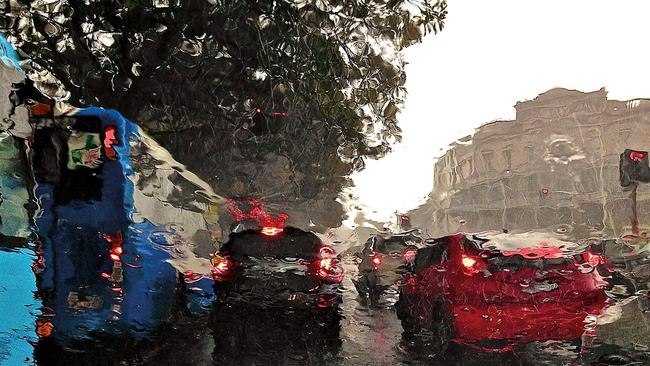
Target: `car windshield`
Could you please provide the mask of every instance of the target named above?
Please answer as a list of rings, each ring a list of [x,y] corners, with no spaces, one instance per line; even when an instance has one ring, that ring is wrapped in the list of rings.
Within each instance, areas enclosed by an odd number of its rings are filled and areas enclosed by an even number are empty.
[[[603,364],[650,365],[650,51],[643,38],[650,33],[650,1],[245,0],[0,0],[0,365],[212,365],[598,365]]]

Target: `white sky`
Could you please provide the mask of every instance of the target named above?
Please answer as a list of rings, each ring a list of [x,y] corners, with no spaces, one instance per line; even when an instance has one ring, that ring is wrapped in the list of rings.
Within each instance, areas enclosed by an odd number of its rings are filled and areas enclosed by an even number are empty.
[[[650,45],[647,41],[650,34],[650,2],[643,1],[559,0],[520,1],[449,0],[446,28],[439,34],[427,36],[423,43],[409,48],[406,53],[408,95],[405,108],[398,118],[403,131],[403,143],[395,147],[394,153],[379,161],[367,161],[367,169],[352,176],[356,185],[354,190],[368,218],[387,221],[395,210],[405,211],[415,207],[425,199],[432,187],[434,157],[440,155],[450,142],[473,132],[474,127],[496,119],[514,119],[514,105],[517,101],[531,99],[554,86],[591,92],[605,86],[609,92],[609,98],[623,100],[650,96]]]

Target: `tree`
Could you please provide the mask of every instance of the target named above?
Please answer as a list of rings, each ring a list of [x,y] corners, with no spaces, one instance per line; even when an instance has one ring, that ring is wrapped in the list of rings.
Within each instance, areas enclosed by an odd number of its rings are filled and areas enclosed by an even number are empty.
[[[421,40],[424,35],[440,31],[446,16],[446,1],[408,0],[278,0],[274,1],[212,0],[31,1],[17,0],[0,18],[0,29],[25,57],[32,60],[27,73],[46,94],[73,102],[116,108],[150,132],[179,159],[225,194],[259,194],[260,185],[249,184],[253,168],[273,159],[287,161],[286,174],[297,197],[310,198],[324,193],[337,195],[352,170],[363,168],[365,157],[378,158],[389,152],[392,143],[401,140],[396,115],[405,97],[403,49]],[[242,185],[241,193],[231,190]]]

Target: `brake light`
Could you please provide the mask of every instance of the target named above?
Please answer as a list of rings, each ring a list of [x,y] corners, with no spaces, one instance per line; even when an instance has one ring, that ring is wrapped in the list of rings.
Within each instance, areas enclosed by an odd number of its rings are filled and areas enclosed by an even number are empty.
[[[417,251],[412,249],[411,249],[404,251],[403,256],[404,260],[408,262],[412,262],[414,260],[417,253]]]
[[[111,244],[111,248],[109,250],[109,255],[110,259],[114,262],[121,262],[121,257],[124,251],[122,246],[123,244],[123,237],[122,232],[123,231],[119,230],[115,235],[105,234],[102,235],[107,242]]]
[[[577,267],[585,269],[594,268],[600,265],[604,265],[607,270],[612,271],[611,265],[610,264],[603,255],[598,253],[594,253],[590,251],[586,251],[581,255],[582,263],[578,263],[576,259],[580,259],[580,257],[574,257],[574,261]]]
[[[466,268],[472,268],[477,262],[476,260],[472,258],[467,256],[463,256],[462,261],[463,266]]]
[[[371,257],[371,262],[375,270],[377,270],[381,264],[383,259],[380,255],[376,254]]]
[[[263,235],[270,236],[275,236],[283,232],[283,228],[276,227],[272,227],[268,226],[269,227],[262,227],[261,232]]]
[[[463,254],[461,259],[462,269],[463,273],[469,276],[479,273],[482,268],[482,263],[479,259],[469,255]]]
[[[333,266],[333,262],[332,258],[325,258],[320,260],[320,269],[325,271],[329,271]]]
[[[599,265],[602,261],[602,257],[599,255],[591,253],[587,251],[583,253],[583,258],[585,263],[589,263],[590,265],[595,266]]]
[[[637,161],[639,161],[646,158],[648,153],[636,151],[631,151],[629,156],[630,160]]]

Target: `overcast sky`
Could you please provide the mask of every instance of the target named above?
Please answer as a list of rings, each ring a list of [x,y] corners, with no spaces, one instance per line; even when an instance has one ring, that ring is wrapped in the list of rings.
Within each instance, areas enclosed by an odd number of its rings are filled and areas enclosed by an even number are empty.
[[[513,0],[509,1],[451,0],[445,28],[440,34],[427,36],[424,42],[407,50],[407,89],[409,93],[405,108],[399,117],[404,139],[391,155],[378,161],[368,161],[366,170],[353,176],[357,187],[354,191],[359,197],[367,216],[377,220],[388,219],[395,210],[407,210],[420,204],[431,190],[434,159],[453,141],[470,133],[481,124],[497,119],[514,119],[514,105],[518,101],[530,99],[555,86],[590,92],[606,86],[610,99],[630,99],[650,96],[650,45],[647,41],[650,31],[650,2],[642,1],[559,0],[529,1]]]

